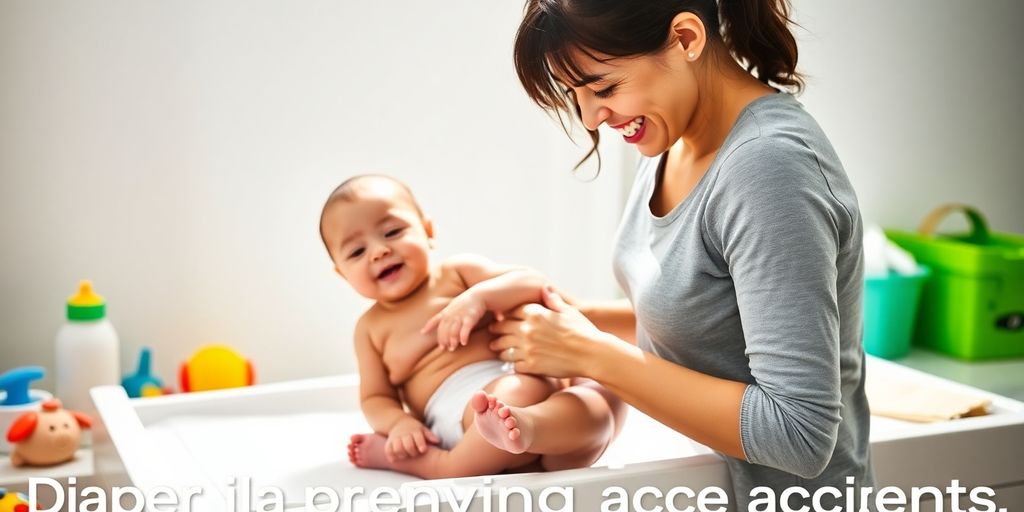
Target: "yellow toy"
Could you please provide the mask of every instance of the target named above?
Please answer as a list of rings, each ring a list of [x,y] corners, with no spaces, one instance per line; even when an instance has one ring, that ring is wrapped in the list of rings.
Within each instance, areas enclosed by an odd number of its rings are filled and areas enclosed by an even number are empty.
[[[28,498],[24,494],[12,492],[7,492],[5,488],[0,487],[0,512],[28,512],[30,511]]]
[[[252,385],[255,381],[255,374],[251,363],[231,348],[223,345],[214,345],[201,348],[187,361],[181,365],[180,374],[180,384],[183,392],[192,392],[240,387]]]

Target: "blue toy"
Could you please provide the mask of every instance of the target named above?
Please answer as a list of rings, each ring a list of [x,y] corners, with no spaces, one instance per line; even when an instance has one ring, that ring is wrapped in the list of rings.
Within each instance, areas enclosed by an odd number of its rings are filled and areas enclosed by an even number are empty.
[[[143,347],[140,354],[139,363],[136,372],[123,378],[122,384],[130,398],[135,398],[155,396],[160,396],[169,392],[163,388],[163,384],[161,380],[151,374],[151,350],[147,347]]]
[[[24,413],[41,410],[42,402],[51,398],[51,393],[38,389],[29,389],[30,382],[42,378],[45,374],[44,368],[37,366],[26,366],[10,370],[0,375],[0,452],[9,452],[15,447],[5,437],[10,426]],[[5,512],[1,507],[0,512]]]
[[[0,390],[5,391],[6,395],[0,406],[16,406],[29,404],[39,400],[39,396],[34,399],[30,397],[29,388],[30,381],[42,379],[45,373],[44,368],[37,366],[28,366],[16,368],[0,375]]]

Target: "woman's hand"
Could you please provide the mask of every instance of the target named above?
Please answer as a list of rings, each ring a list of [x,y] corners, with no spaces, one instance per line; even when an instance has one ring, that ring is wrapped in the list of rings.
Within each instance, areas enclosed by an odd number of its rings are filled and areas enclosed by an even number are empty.
[[[489,329],[500,336],[489,344],[491,349],[499,352],[499,359],[513,362],[516,372],[539,374],[557,378],[583,376],[593,366],[593,362],[609,341],[610,335],[599,330],[578,310],[568,304],[547,285],[542,292],[543,304],[527,304],[501,316]]]

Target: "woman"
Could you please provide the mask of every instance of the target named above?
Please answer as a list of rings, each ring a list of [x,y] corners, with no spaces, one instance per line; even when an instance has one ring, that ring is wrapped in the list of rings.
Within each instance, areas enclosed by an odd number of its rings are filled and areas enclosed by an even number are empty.
[[[768,485],[777,497],[790,486],[804,487],[808,497],[824,485],[841,489],[873,486],[869,446],[869,414],[864,392],[864,354],[861,346],[862,226],[856,196],[827,137],[791,94],[775,88],[799,91],[803,84],[796,70],[797,50],[784,0],[688,0],[530,0],[515,43],[515,65],[527,93],[539,106],[560,113],[574,113],[592,135],[595,150],[601,123],[614,128],[644,156],[624,212],[614,256],[615,275],[630,301],[622,305],[571,306],[550,290],[544,304],[523,307],[491,327],[502,336],[491,346],[522,372],[593,379],[642,412],[726,456],[737,505],[768,496],[753,489]],[[548,426],[544,406],[508,410],[518,428],[539,441]],[[827,493],[819,500],[822,507],[845,504]]]

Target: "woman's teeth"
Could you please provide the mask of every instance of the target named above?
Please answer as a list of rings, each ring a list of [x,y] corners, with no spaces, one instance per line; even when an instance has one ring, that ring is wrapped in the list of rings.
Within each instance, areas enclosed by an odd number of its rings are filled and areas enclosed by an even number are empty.
[[[645,119],[643,116],[641,116],[634,119],[628,124],[624,126],[617,128],[618,132],[627,137],[633,137],[643,124]]]

